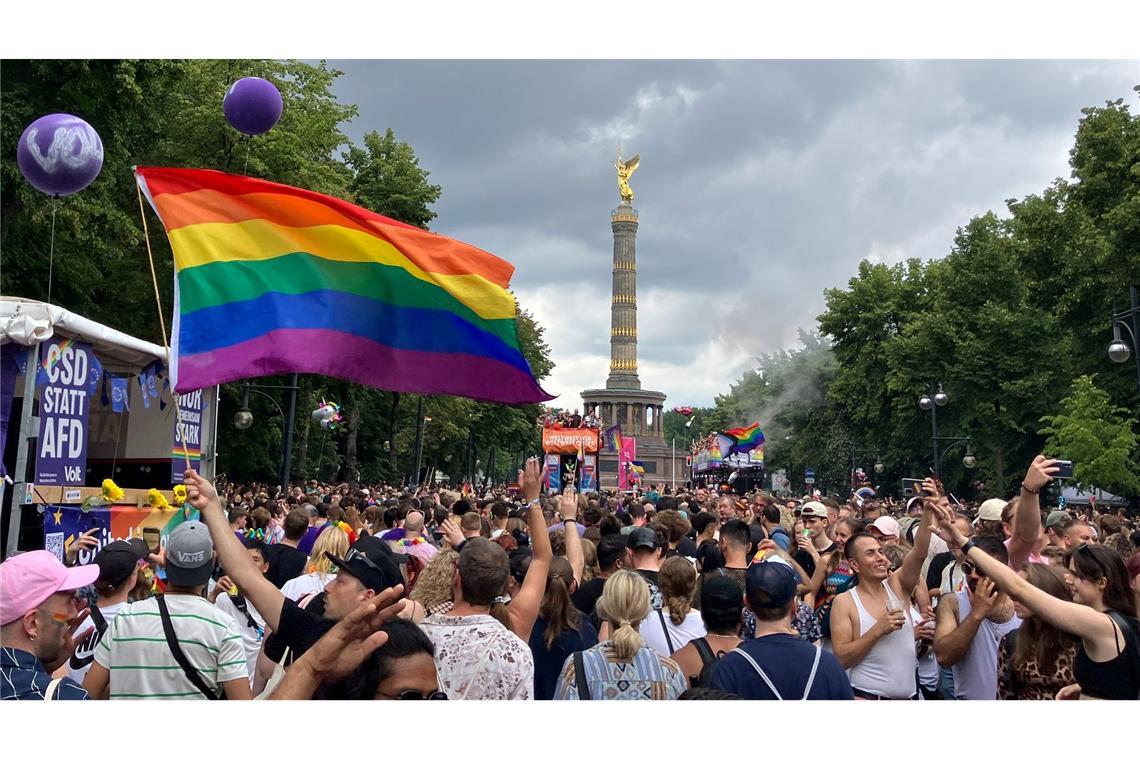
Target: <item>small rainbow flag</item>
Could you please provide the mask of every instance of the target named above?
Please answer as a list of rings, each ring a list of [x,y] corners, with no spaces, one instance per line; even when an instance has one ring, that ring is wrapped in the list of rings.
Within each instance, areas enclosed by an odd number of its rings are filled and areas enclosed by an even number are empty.
[[[746,453],[764,444],[765,439],[758,422],[746,427],[733,428],[724,431],[724,435],[736,441],[732,447],[732,452]]]
[[[507,289],[514,269],[508,262],[474,247],[388,218],[333,197],[285,185],[209,170],[135,167],[136,180],[165,227],[175,258],[175,299],[171,371],[175,391],[180,393],[244,378],[294,372],[320,374],[393,391],[455,395],[509,404],[540,402],[553,398],[538,385],[518,344],[515,298]]]

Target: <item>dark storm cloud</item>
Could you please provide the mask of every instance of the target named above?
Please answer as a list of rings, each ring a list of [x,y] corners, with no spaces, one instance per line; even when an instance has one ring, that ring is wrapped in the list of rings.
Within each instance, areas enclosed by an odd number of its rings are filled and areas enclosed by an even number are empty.
[[[844,285],[862,258],[886,262],[942,256],[950,250],[955,229],[975,214],[1004,209],[1003,199],[1041,191],[1054,177],[1068,174],[1067,155],[1082,107],[1130,95],[1137,76],[1135,62],[1029,61],[340,61],[331,63],[347,73],[336,84],[337,96],[361,108],[348,133],[357,141],[365,131],[391,128],[412,146],[443,191],[434,228],[499,254],[518,267],[513,283],[522,303],[542,320],[558,367],[547,386],[572,405],[581,388],[601,386],[607,369],[611,239],[608,215],[618,201],[612,162],[619,139],[625,155],[641,154],[642,166],[631,180],[641,221],[638,237],[640,358],[643,386],[669,392],[672,403],[708,403],[762,352],[793,346],[800,328],[812,329],[823,306],[823,288]]]

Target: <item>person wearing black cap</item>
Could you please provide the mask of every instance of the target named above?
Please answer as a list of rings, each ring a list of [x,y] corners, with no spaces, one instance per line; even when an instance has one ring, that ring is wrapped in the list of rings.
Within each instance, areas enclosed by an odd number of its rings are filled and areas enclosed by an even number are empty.
[[[651,607],[653,611],[660,610],[663,605],[663,599],[658,586],[658,573],[663,562],[665,552],[668,548],[668,532],[662,527],[637,527],[630,533],[627,540],[630,554],[630,565],[649,584]]]
[[[242,543],[230,530],[213,484],[191,471],[187,471],[187,502],[199,510],[213,537],[221,564],[226,567],[230,578],[261,615],[273,635],[265,643],[265,651],[273,660],[273,654],[280,658],[287,646],[292,657],[299,657],[339,620],[368,600],[387,589],[404,584],[400,564],[406,560],[406,555],[396,555],[384,540],[366,535],[351,546],[343,559],[326,555],[340,570],[323,592],[324,611],[319,615],[287,598],[249,561]],[[336,683],[323,685],[317,698],[352,698],[359,685],[359,678],[353,677]]]
[[[105,545],[94,558],[94,563],[99,569],[99,575],[94,585],[97,597],[97,606],[91,607],[91,615],[76,631],[77,636],[88,629],[94,629],[89,638],[78,646],[68,661],[68,677],[81,684],[94,658],[96,649],[117,614],[127,606],[130,593],[135,587],[139,562],[147,559],[149,553],[147,545],[142,539],[135,538],[128,541],[118,540]]]
[[[846,673],[834,655],[799,638],[791,625],[796,609],[798,578],[796,572],[782,559],[774,557],[766,561],[752,564],[747,571],[745,603],[756,617],[756,637],[745,641],[722,658],[712,676],[712,687],[750,699],[822,699],[833,700],[854,698]]]

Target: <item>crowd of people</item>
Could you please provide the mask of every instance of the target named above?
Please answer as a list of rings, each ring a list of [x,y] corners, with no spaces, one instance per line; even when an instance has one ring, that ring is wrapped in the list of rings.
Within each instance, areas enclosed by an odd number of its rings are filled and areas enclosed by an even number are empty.
[[[547,428],[563,429],[592,428],[596,429],[600,427],[600,419],[590,411],[583,415],[577,408],[572,411],[561,409],[545,409],[543,414],[538,421],[542,427]]]
[[[530,459],[517,484],[464,491],[307,483],[281,492],[258,485],[216,485],[187,470],[188,501],[201,515],[176,527],[156,555],[139,539],[108,543],[87,566],[74,566],[75,549],[95,539],[80,536],[62,563],[46,550],[21,553],[0,564],[0,695],[5,699],[478,699],[598,700],[743,699],[970,700],[1137,699],[1140,695],[1140,525],[1122,511],[1043,512],[1039,495],[1056,473],[1055,461],[1038,456],[1011,499],[958,504],[931,478],[907,501],[850,498],[779,499],[760,490],[747,494],[655,487],[642,494],[542,494],[541,461]]]

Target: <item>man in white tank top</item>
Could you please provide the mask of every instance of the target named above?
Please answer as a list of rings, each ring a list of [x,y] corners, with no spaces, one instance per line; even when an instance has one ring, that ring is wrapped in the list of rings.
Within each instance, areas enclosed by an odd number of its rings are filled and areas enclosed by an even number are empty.
[[[835,598],[831,614],[832,642],[835,656],[848,671],[855,699],[913,699],[917,697],[917,663],[913,623],[905,611],[921,575],[921,568],[928,551],[932,518],[931,501],[926,500],[920,526],[916,534],[914,547],[897,570],[893,572],[878,540],[866,533],[859,533],[849,538],[844,548],[846,558],[854,567],[859,579],[859,585]],[[936,498],[937,486],[928,478],[923,485],[929,499]]]
[[[998,676],[997,672],[998,648],[1001,640],[1006,634],[1020,626],[1021,621],[1014,612],[1012,600],[979,572],[968,560],[962,567],[967,573],[967,589],[944,596],[938,608],[934,650],[940,666],[952,668],[956,699],[993,700],[997,698]],[[1008,554],[1003,542],[993,536],[983,536],[974,540],[978,548],[1004,563],[1008,562]]]

